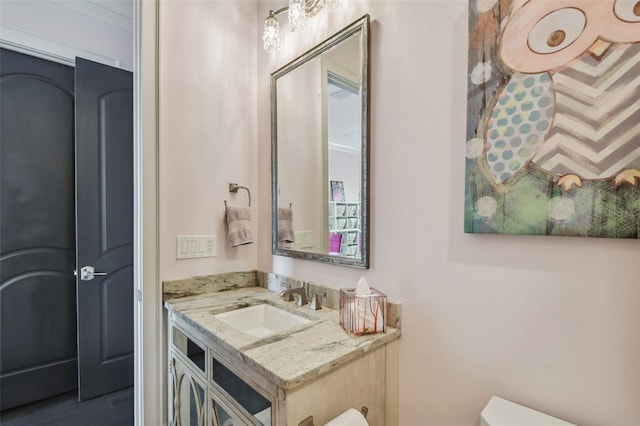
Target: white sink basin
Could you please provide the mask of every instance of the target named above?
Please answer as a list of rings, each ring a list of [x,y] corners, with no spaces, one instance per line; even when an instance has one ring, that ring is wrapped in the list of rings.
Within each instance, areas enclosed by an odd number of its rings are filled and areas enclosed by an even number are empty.
[[[311,322],[311,320],[286,311],[268,304],[261,304],[214,315],[216,318],[237,330],[256,337],[264,337],[283,332],[301,325],[306,324]]]

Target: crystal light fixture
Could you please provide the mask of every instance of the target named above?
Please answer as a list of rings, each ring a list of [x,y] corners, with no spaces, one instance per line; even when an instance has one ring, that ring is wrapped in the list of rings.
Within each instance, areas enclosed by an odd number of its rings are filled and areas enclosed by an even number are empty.
[[[290,0],[289,2],[288,17],[291,32],[302,31],[306,28],[306,21],[305,0]]]
[[[264,50],[268,52],[275,52],[279,50],[280,46],[280,30],[277,16],[288,11],[288,20],[291,31],[301,31],[305,29],[307,19],[314,16],[325,6],[329,10],[334,9],[337,5],[339,0],[289,0],[289,5],[275,11],[270,10],[269,15],[265,20],[263,36]]]
[[[280,48],[280,34],[279,23],[274,14],[272,10],[269,15],[265,20],[263,38],[263,46],[265,51],[270,52],[277,52]]]

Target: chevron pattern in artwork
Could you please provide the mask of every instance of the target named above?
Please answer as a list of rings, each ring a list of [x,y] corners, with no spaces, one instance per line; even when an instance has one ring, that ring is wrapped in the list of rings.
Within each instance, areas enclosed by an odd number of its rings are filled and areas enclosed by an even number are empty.
[[[532,161],[538,166],[556,175],[576,174],[584,179],[610,179],[623,170],[631,168],[640,169],[640,43],[615,45],[599,60],[587,53],[552,75],[555,94],[556,110],[553,123],[546,140]]]

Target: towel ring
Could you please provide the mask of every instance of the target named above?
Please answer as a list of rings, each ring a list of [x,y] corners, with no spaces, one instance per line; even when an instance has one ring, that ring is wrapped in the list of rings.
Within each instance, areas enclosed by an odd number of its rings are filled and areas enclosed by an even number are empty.
[[[251,196],[250,191],[247,187],[241,186],[235,183],[229,183],[229,192],[232,193],[237,193],[239,189],[243,189],[247,191],[249,199],[249,208],[251,205]],[[226,204],[226,199],[225,201],[225,206]]]

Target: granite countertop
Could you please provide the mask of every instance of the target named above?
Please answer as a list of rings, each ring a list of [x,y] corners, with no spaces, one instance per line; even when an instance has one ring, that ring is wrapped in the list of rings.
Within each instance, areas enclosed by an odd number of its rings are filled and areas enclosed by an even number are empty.
[[[260,287],[246,287],[228,291],[214,292],[165,300],[165,308],[206,336],[209,342],[219,346],[240,359],[255,371],[285,390],[291,390],[326,373],[335,368],[371,350],[399,338],[401,334],[401,330],[387,326],[386,332],[361,336],[349,336],[339,324],[339,310],[324,307],[317,311],[311,310],[308,304],[300,307],[293,302],[284,302],[276,292]],[[236,330],[216,318],[215,314],[265,302],[308,318],[313,322],[296,327],[286,332],[266,337],[255,337]]]

